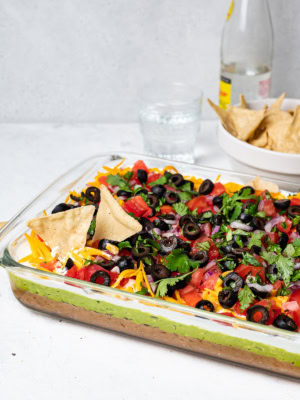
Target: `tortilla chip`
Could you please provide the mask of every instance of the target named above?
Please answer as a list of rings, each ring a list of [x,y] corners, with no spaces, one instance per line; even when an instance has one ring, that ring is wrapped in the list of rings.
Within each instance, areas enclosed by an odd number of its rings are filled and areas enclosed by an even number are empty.
[[[286,95],[285,93],[282,93],[281,96],[276,99],[270,106],[268,113],[277,112],[281,110],[281,106],[284,99]]]
[[[266,108],[259,110],[242,109],[238,107],[230,107],[228,112],[234,125],[235,129],[237,133],[237,138],[243,141],[246,141],[252,139],[254,135],[256,130],[261,123],[266,113]]]
[[[278,185],[271,182],[265,181],[263,181],[258,175],[257,177],[247,183],[247,186],[251,186],[252,187],[256,190],[262,191],[267,190],[272,193],[277,193],[280,191]]]
[[[292,121],[289,125],[286,131],[280,137],[276,145],[276,151],[279,151],[287,153],[300,153],[300,106],[297,106],[294,113],[294,117],[291,117]]]
[[[244,95],[240,94],[240,108],[248,109],[249,108],[245,99]]]
[[[249,141],[249,143],[255,146],[261,147],[264,148],[268,145],[269,138],[268,135],[268,131],[264,130],[266,131],[261,132],[261,134],[257,136],[256,134],[255,137]]]
[[[122,209],[117,200],[115,200],[105,185],[100,185],[101,196],[101,200],[96,219],[96,228],[93,240],[97,240],[106,239],[120,242],[137,233],[142,230],[142,225]]]
[[[209,104],[217,114],[221,121],[225,129],[234,136],[236,137],[237,135],[234,125],[230,116],[228,112],[215,104],[209,99],[207,99],[207,100]]]
[[[35,231],[45,242],[51,249],[56,251],[59,259],[63,260],[70,251],[84,247],[86,242],[87,232],[93,217],[95,207],[91,205],[85,206],[71,209],[63,212],[56,213],[51,215],[33,219],[27,222],[27,226]]]

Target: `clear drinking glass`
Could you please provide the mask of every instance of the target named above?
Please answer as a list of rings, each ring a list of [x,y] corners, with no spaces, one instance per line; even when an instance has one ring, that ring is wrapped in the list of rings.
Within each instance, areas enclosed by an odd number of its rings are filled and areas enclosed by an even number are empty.
[[[200,129],[200,123],[202,104],[202,91],[195,87],[182,83],[158,83],[145,86],[141,91],[140,95],[141,103],[139,115],[140,127],[144,140],[144,149],[145,153],[169,159],[194,163],[194,151],[198,134]]]

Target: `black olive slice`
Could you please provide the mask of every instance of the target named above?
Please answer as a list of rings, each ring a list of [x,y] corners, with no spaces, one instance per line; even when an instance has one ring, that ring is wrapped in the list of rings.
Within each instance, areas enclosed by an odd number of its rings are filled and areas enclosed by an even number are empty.
[[[181,248],[183,249],[185,253],[189,254],[191,250],[191,247],[189,243],[184,240],[183,240],[179,238],[177,240],[178,243],[177,248]]]
[[[138,169],[137,172],[137,177],[140,183],[142,184],[146,183],[148,179],[148,175],[146,171],[142,169]]]
[[[197,308],[205,310],[210,312],[214,312],[214,306],[210,301],[206,300],[202,300],[198,302],[195,306],[195,308]]]
[[[225,289],[221,291],[220,291],[218,295],[218,300],[220,304],[223,308],[228,309],[232,307],[237,302],[238,298],[236,292],[232,291],[234,290]]]
[[[177,237],[175,236],[169,236],[171,237],[166,237],[162,238],[160,242],[161,250],[165,253],[169,253],[177,247]]]
[[[205,251],[197,251],[197,252],[193,254],[192,259],[200,262],[199,267],[201,268],[206,266],[209,260],[208,253]]]
[[[252,222],[251,220],[250,226],[254,227],[256,229],[260,230],[264,230],[265,225],[265,221],[261,218],[257,217],[253,217]]]
[[[194,240],[200,237],[201,233],[201,229],[200,228],[196,223],[192,222],[189,222],[185,224],[183,228],[183,236],[190,240]]]
[[[174,174],[170,177],[169,182],[172,184],[178,187],[179,186],[183,184],[184,183],[184,179],[182,175],[180,174]]]
[[[221,208],[223,204],[223,197],[219,196],[215,196],[213,199],[212,203],[219,208]]]
[[[244,254],[249,252],[250,251],[246,248],[239,248],[241,247],[234,248],[233,246],[232,250],[232,254],[234,254],[238,258],[242,258]]]
[[[251,248],[251,253],[253,253],[259,255],[261,253],[262,247],[255,245],[254,244]]]
[[[118,191],[117,191],[116,195],[119,197],[124,197],[128,198],[132,196],[132,193],[124,190],[120,190]]]
[[[277,275],[278,273],[278,269],[276,264],[270,264],[269,266],[268,264],[266,271],[268,274],[272,274]]]
[[[294,218],[299,216],[300,214],[300,206],[296,205],[295,205],[288,207],[287,214],[290,216],[288,217]]]
[[[296,230],[299,235],[300,233],[300,221],[296,226]]]
[[[157,217],[159,218],[166,221],[175,221],[175,215],[170,213],[171,214],[162,214]]]
[[[138,259],[137,263],[138,269],[140,266],[142,261],[146,274],[151,274],[151,266],[155,264],[155,260],[154,257],[148,254],[148,255],[145,256]]]
[[[152,277],[154,280],[155,281],[162,279],[168,278],[170,276],[171,272],[168,268],[161,264],[155,264],[151,266],[151,273]]]
[[[243,195],[245,190],[249,190],[249,193],[250,195],[255,194],[255,189],[253,187],[249,186],[245,186],[241,188],[239,192],[240,195]]]
[[[108,270],[110,270],[117,264],[114,261],[110,260],[111,261],[104,260],[97,263],[99,264],[99,265],[104,268]]]
[[[147,231],[151,231],[154,227],[154,224],[148,219],[144,217],[140,217],[139,220],[139,221],[143,227],[143,229]]]
[[[234,292],[238,292],[243,286],[244,282],[242,278],[237,274],[234,272],[232,272],[225,276],[223,283],[223,286],[226,287],[231,287]]]
[[[105,239],[101,239],[99,242],[98,247],[99,250],[106,250],[106,248],[107,244],[111,244],[116,246],[118,243],[118,242]]]
[[[148,195],[148,190],[144,188],[140,187],[141,188],[136,189],[135,194],[136,196],[141,194],[142,193],[146,195]]]
[[[298,327],[294,320],[291,318],[284,314],[279,314],[275,319],[273,323],[274,326],[278,328],[290,331],[297,331]]]
[[[72,259],[70,258],[69,257],[65,265],[65,266],[68,270],[71,269],[74,265],[74,263]]]
[[[151,189],[152,193],[158,196],[158,197],[162,197],[166,191],[166,189],[163,185],[157,184],[159,185],[154,185]]]
[[[196,223],[196,221],[194,217],[190,215],[187,214],[183,216],[182,215],[179,221],[180,228],[181,227],[182,227],[187,223],[189,222]]]
[[[159,229],[164,232],[168,231],[169,229],[169,225],[164,221],[159,219],[155,219],[154,222],[155,227]]]
[[[88,200],[94,203],[99,203],[100,199],[100,191],[97,187],[91,186],[86,189],[85,195]]]
[[[255,305],[251,307],[247,310],[246,318],[249,321],[261,324],[266,324],[269,318],[269,314],[268,309],[260,305]]]
[[[210,194],[212,191],[214,187],[214,183],[211,180],[207,179],[201,183],[201,184],[199,188],[199,194],[206,195]]]
[[[157,196],[154,194],[148,194],[147,199],[148,197],[149,202],[149,206],[155,208],[159,204],[159,200],[158,196]]]
[[[224,221],[224,217],[222,215],[218,214],[214,214],[212,218],[212,222],[214,225],[218,225],[218,226],[222,225]]]
[[[281,236],[279,240],[279,245],[283,251],[285,249],[287,245],[289,240],[289,235],[288,237],[287,233],[283,232],[282,231]]]
[[[72,207],[71,205],[63,203],[59,203],[61,204],[56,205],[54,209],[52,210],[52,214],[58,213],[59,212],[63,212],[71,209]]]
[[[230,253],[225,256],[230,259],[220,261],[219,264],[221,265],[222,271],[232,270],[232,263],[234,263],[235,267],[238,265],[238,259],[234,254],[230,254]]]
[[[177,193],[175,192],[169,191],[164,194],[164,195],[166,202],[169,205],[171,205],[180,201],[180,199]]]
[[[81,196],[76,196],[72,194],[70,194],[70,198],[75,201],[78,202],[79,202],[83,199],[82,198]]]
[[[232,249],[233,249],[232,245],[228,244],[224,246],[222,246],[220,247],[221,251],[225,254],[227,254],[232,253]]]
[[[102,284],[100,285],[110,286],[111,278],[110,280],[110,276],[107,272],[100,270],[102,271],[97,271],[91,275],[90,280],[90,282],[96,283],[98,282],[96,282],[98,278],[103,278],[103,282],[99,284]]]
[[[137,248],[135,247],[131,249],[131,253],[133,257],[133,258],[137,259],[141,257],[144,257],[149,254],[151,250],[150,247],[146,246],[142,244],[140,244]]]
[[[247,223],[252,221],[253,217],[249,214],[242,212],[239,217],[239,218],[243,223]]]
[[[278,200],[274,200],[274,205],[277,209],[282,210],[287,210],[289,207],[291,202],[290,199],[280,199]]]
[[[119,267],[120,271],[121,272],[127,269],[133,269],[134,265],[133,261],[130,257],[126,256],[122,256],[117,262],[117,266]]]

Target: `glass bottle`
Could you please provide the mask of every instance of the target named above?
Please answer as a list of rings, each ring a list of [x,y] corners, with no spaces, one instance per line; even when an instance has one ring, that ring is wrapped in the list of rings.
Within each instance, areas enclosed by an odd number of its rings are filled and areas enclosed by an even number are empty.
[[[223,30],[221,48],[221,68],[219,101],[222,108],[226,109],[228,103],[232,105],[239,103],[239,95],[243,94],[247,100],[261,99],[269,97],[270,91],[273,50],[273,30],[269,8],[267,0],[232,0]]]

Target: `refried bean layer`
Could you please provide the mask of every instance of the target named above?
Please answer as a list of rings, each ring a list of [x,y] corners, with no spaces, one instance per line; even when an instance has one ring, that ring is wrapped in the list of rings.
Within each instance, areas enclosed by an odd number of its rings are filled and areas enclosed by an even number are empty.
[[[46,297],[26,291],[20,290],[12,282],[12,288],[15,295],[23,304],[36,310],[48,313],[76,321],[126,334],[172,346],[189,351],[206,355],[212,357],[218,357],[233,362],[285,375],[300,378],[300,368],[291,363],[277,360],[271,357],[257,354],[241,349],[229,346],[219,344],[163,331],[159,328],[137,323],[124,318],[118,318],[114,316],[87,310],[77,306],[61,302],[57,302]]]

